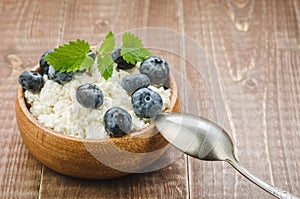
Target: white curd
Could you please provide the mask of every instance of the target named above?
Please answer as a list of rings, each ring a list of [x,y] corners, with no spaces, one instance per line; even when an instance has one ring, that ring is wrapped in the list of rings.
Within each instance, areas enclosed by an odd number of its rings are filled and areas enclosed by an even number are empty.
[[[25,91],[25,97],[27,101],[31,106],[30,111],[35,118],[41,123],[59,133],[80,138],[107,138],[109,137],[104,128],[103,116],[108,109],[112,107],[120,107],[128,111],[132,118],[132,123],[131,132],[141,130],[149,125],[149,121],[137,117],[133,111],[131,103],[131,98],[121,86],[121,82],[124,76],[131,74],[122,70],[118,71],[114,70],[112,77],[106,81],[101,76],[95,66],[87,73],[75,75],[73,80],[63,85],[57,83],[48,79],[46,75],[44,76],[45,84],[40,93],[33,93],[29,91]],[[81,84],[90,83],[97,85],[102,90],[104,97],[103,105],[96,109],[85,108],[78,103],[75,96],[76,94],[76,90]],[[149,85],[149,88],[159,93],[163,100],[163,110],[170,106],[170,89],[164,90],[164,87],[158,88]],[[136,69],[130,72],[133,73],[138,73]]]

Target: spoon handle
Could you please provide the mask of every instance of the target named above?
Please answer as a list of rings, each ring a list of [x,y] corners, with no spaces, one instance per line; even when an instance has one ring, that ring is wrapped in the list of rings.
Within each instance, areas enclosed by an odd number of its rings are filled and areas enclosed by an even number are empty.
[[[258,186],[272,195],[278,198],[283,199],[300,199],[300,198],[289,193],[277,187],[271,185],[261,180],[255,176],[253,175],[244,167],[233,157],[233,158],[225,160],[239,172],[249,180]]]

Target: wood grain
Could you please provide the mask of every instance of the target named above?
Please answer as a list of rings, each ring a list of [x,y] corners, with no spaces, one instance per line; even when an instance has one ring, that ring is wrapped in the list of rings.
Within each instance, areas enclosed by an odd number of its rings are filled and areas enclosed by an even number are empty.
[[[197,67],[180,56],[188,55],[186,43],[182,40],[178,41],[173,38],[163,38],[167,46],[180,49],[180,54],[176,55],[159,49],[154,50],[166,58],[174,70],[180,74],[179,82],[185,112],[192,112],[213,119],[214,114],[219,112],[213,108],[213,95],[209,91],[211,82],[218,82],[223,91],[224,120],[222,124],[232,137],[239,160],[257,176],[288,191],[300,196],[300,122],[300,2],[296,0],[221,0],[202,0],[163,0],[127,1],[91,0],[87,1],[71,0],[56,1],[36,0],[16,1],[0,0],[0,121],[0,198],[272,198],[269,195],[250,183],[227,164],[219,162],[205,162],[182,156],[172,164],[161,170],[149,173],[131,175],[120,179],[105,181],[85,181],[62,176],[46,168],[32,157],[23,143],[17,128],[14,110],[14,100],[17,87],[17,78],[22,70],[32,68],[38,61],[40,56],[47,50],[65,42],[79,38],[84,39],[95,45],[101,41],[109,30],[119,33],[130,29],[146,27],[162,27],[183,33],[202,45],[210,56],[216,70],[208,69],[206,74],[200,74]],[[175,149],[169,157],[178,155]]]
[[[67,2],[65,6],[66,8],[65,18],[67,26],[64,27],[64,32],[62,36],[62,42],[66,42],[73,39],[80,37],[92,43],[96,44],[103,39],[105,35],[109,30],[113,30],[115,33],[122,32],[128,29],[132,29],[136,27],[151,26],[153,22],[151,18],[147,18],[147,16],[158,15],[159,12],[164,13],[166,19],[169,19],[170,26],[165,27],[176,29],[177,25],[176,20],[174,21],[177,12],[175,4],[169,7],[167,1],[162,1],[159,6],[156,2],[138,1],[130,2],[126,1],[122,2],[101,1],[86,3],[79,3],[83,1],[74,1],[73,3]],[[86,189],[79,187],[76,191],[80,197],[89,198],[97,196],[97,197],[110,198],[134,197],[141,198],[162,198],[165,194],[179,198],[183,198],[188,194],[185,173],[186,172],[185,163],[182,164],[174,164],[171,169],[172,173],[168,172],[166,178],[170,175],[170,181],[162,181],[160,176],[164,175],[164,171],[161,171],[158,176],[148,177],[149,181],[155,186],[148,188],[148,182],[142,177],[129,178],[125,183],[118,183],[114,182],[108,186],[114,186],[114,191],[106,187],[99,190],[99,186],[95,186],[89,183]],[[41,183],[43,187],[47,187],[51,186],[52,178],[57,178],[57,174],[52,172],[48,173],[49,170],[45,170],[43,179]],[[82,28],[86,22],[84,21],[80,22],[82,18],[85,18],[97,27],[99,28],[92,34],[93,38],[87,35],[95,26],[92,27]],[[58,190],[52,193],[52,189],[43,189],[41,192],[41,196],[55,196]],[[63,184],[59,188],[68,186],[70,181],[62,181]],[[81,10],[85,8],[90,9],[89,15]],[[70,191],[71,189],[66,192],[73,197],[74,191]],[[79,182],[80,184],[84,184],[84,180]],[[64,192],[67,189],[63,188],[63,190],[59,190]],[[164,8],[168,8],[167,12],[165,12]],[[82,23],[82,25],[75,25],[78,23]],[[164,24],[169,22],[164,20]],[[180,159],[180,160],[184,162],[184,158]],[[133,190],[129,190],[131,186]],[[101,182],[101,187],[104,185]],[[154,184],[161,184],[159,186]],[[166,188],[161,189],[162,186]]]
[[[294,136],[295,143],[285,144],[281,142],[296,133],[292,132],[282,131],[282,127],[288,125],[281,121],[284,108],[286,104],[279,96],[290,99],[290,95],[280,93],[279,89],[282,85],[282,79],[279,75],[287,72],[278,72],[278,66],[285,68],[292,65],[286,61],[281,63],[276,63],[276,59],[281,56],[276,55],[277,44],[275,35],[277,23],[288,24],[292,22],[281,20],[274,10],[276,5],[262,1],[240,1],[246,3],[242,6],[237,5],[232,1],[208,3],[195,1],[186,6],[187,11],[196,13],[198,9],[202,15],[195,17],[188,14],[184,15],[186,24],[193,19],[197,25],[197,18],[199,26],[188,26],[188,32],[206,46],[213,57],[223,81],[226,95],[224,102],[227,114],[227,120],[224,126],[230,133],[236,145],[236,153],[242,163],[257,175],[269,182],[295,193],[298,191],[291,187],[299,184],[298,171],[293,167],[293,172],[286,173],[287,168],[296,163],[287,162],[291,157],[296,158],[296,152],[291,152],[292,148],[298,150],[299,136]],[[262,191],[251,185],[231,168],[227,165],[201,162],[191,160],[190,174],[194,177],[191,181],[191,193],[196,198],[201,197],[208,198],[219,197],[234,198],[264,198],[271,197]],[[293,12],[289,11],[279,11],[290,17]],[[289,83],[289,87],[298,87],[297,82]],[[293,110],[299,111],[299,106],[293,106]],[[252,12],[251,17],[247,16],[247,11]],[[288,54],[292,53],[289,48]],[[292,21],[297,21],[293,17]],[[295,179],[291,182],[290,178]],[[296,104],[292,102],[287,104]],[[293,30],[298,27],[294,26]]]

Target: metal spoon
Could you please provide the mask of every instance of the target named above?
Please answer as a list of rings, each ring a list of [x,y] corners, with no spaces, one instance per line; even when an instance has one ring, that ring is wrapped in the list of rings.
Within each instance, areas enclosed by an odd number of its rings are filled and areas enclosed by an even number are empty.
[[[232,141],[227,133],[222,128],[210,121],[196,116],[178,113],[161,113],[155,119],[155,124],[160,133],[174,146],[183,152],[189,155],[202,160],[219,161],[226,161],[244,176],[258,186],[269,193],[278,198],[291,199],[299,199],[299,198],[289,193],[267,183],[254,176],[245,168],[239,163],[234,154],[234,150]]]

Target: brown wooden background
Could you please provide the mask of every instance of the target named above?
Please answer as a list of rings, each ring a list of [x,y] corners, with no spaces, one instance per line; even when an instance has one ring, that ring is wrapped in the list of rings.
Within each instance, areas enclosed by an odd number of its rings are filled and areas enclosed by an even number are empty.
[[[249,182],[226,163],[200,161],[183,156],[171,165],[161,170],[150,173],[131,175],[120,179],[103,181],[90,181],[74,179],[57,174],[45,167],[29,154],[19,134],[14,114],[14,101],[17,85],[17,78],[21,71],[30,68],[38,62],[39,58],[45,51],[58,45],[79,38],[84,39],[93,44],[98,44],[110,29],[116,33],[139,27],[162,27],[181,32],[199,42],[210,55],[217,68],[218,77],[212,75],[209,79],[217,81],[221,79],[225,95],[224,102],[226,113],[225,128],[236,143],[236,153],[241,162],[252,172],[263,179],[299,196],[300,194],[300,0],[294,0],[165,0],[149,0],[145,1],[135,0],[126,1],[112,0],[59,0],[55,1],[39,0],[0,0],[0,169],[0,198],[7,198],[273,198]],[[169,56],[171,65],[181,66],[190,82],[195,85],[196,95],[204,102],[200,103],[201,115],[210,117],[211,106],[208,91],[200,86],[199,79],[195,78],[188,64],[178,63]]]

